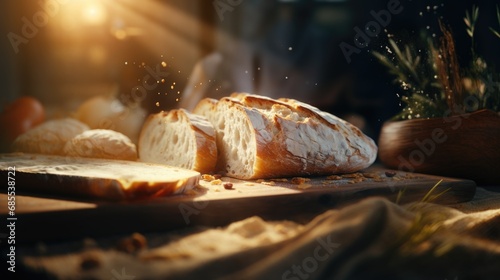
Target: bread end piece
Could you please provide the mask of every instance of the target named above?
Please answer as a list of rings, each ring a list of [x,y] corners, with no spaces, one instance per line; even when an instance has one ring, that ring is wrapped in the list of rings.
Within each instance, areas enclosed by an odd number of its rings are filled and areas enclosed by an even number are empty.
[[[228,176],[243,179],[249,179],[254,177],[254,168],[256,157],[257,148],[255,132],[256,128],[248,116],[253,115],[258,118],[261,116],[253,114],[243,106],[236,99],[225,97],[218,101],[208,98],[202,100],[194,109],[194,113],[203,115],[211,122],[216,132],[216,137],[217,147],[219,155],[216,170],[219,172]]]
[[[140,161],[164,164],[194,170],[203,173],[213,172],[217,161],[217,149],[214,129],[211,123],[207,121],[204,117],[192,114],[183,109],[178,109],[165,112],[161,112],[156,114],[150,115],[144,124],[139,138],[138,151]]]

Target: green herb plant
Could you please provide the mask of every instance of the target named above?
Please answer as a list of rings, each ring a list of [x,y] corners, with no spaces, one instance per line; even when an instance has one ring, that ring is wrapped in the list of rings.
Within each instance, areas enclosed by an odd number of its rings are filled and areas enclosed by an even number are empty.
[[[475,42],[474,37],[479,16],[479,7],[473,6],[470,12],[466,11],[464,19],[467,34],[471,39],[471,54],[472,60],[467,67],[461,67],[458,61],[453,36],[449,28],[440,22],[441,36],[436,40],[435,35],[430,36],[425,32],[421,32],[420,40],[400,46],[392,37],[388,39],[388,46],[385,54],[376,51],[372,53],[380,63],[387,67],[389,73],[395,77],[394,82],[400,85],[403,92],[400,96],[402,101],[405,105],[399,113],[392,120],[400,120],[437,118],[449,115],[457,115],[484,109],[500,112],[500,74],[496,72],[493,66],[488,65],[475,51]],[[500,31],[490,26],[490,31],[500,39]],[[500,28],[500,10],[497,6],[497,20]]]

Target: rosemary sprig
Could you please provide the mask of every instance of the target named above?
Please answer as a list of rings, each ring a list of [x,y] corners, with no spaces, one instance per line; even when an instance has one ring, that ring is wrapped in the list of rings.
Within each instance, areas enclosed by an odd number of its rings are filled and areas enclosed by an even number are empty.
[[[423,48],[429,50],[423,51],[414,45],[405,45],[401,47],[392,39],[389,38],[388,56],[375,51],[373,55],[378,59],[380,63],[386,66],[391,74],[395,76],[394,82],[398,84],[406,93],[402,95],[402,100],[406,105],[399,114],[394,117],[395,120],[401,120],[417,118],[427,118],[436,117],[441,114],[443,108],[441,84],[435,82],[437,75],[432,59],[429,58],[430,54],[435,51],[435,48],[430,40],[426,40]]]
[[[490,31],[496,36],[499,38],[500,38],[500,32],[496,30],[491,27],[489,27]],[[497,5],[496,9],[497,19],[500,26],[500,11],[498,6]]]
[[[464,21],[466,25],[466,30],[467,34],[471,37],[471,50],[474,55],[474,33],[477,21],[479,17],[479,8],[474,5],[473,5],[472,9],[470,13],[466,9]]]
[[[469,66],[462,68],[459,64],[456,52],[455,45],[451,29],[439,22],[442,35],[437,43],[429,34],[423,33],[424,40],[411,42],[413,44],[401,45],[391,38],[388,39],[387,53],[372,52],[379,62],[387,67],[390,74],[395,76],[394,82],[399,85],[404,92],[401,97],[401,101],[406,104],[398,115],[394,116],[393,120],[402,120],[418,118],[428,118],[443,117],[448,111],[455,115],[482,109],[488,109],[500,112],[500,73],[496,72],[493,67],[487,65],[475,52],[474,36],[476,31],[480,8],[474,5],[470,11],[466,10],[464,20],[467,33],[471,39],[472,61]],[[494,35],[500,38],[500,32],[491,27],[490,28]],[[500,9],[498,5],[496,10],[498,22],[500,26]],[[421,51],[422,45],[426,45],[426,51]],[[473,103],[474,107],[469,106]],[[468,99],[469,103],[465,104]]]

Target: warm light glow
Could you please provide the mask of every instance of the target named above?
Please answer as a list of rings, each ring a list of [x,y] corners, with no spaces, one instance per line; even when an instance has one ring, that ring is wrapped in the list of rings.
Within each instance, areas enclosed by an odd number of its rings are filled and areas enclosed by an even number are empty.
[[[83,22],[90,25],[98,25],[104,23],[107,17],[105,8],[104,7],[100,1],[96,0],[86,0],[81,4],[83,4],[81,17],[82,17]]]
[[[111,16],[111,25],[110,31],[118,40],[123,40],[132,38],[141,44],[152,53],[164,53],[166,45],[170,50],[182,50],[186,57],[191,57],[195,58],[199,55],[196,42],[200,39],[194,35],[196,33],[185,32],[185,30],[195,30],[199,28],[198,19],[177,10],[172,6],[160,1],[148,0],[122,0],[118,1],[104,1],[105,6]],[[182,70],[190,71],[191,68]],[[188,61],[185,65],[189,65]]]
[[[110,17],[106,3],[110,0],[67,0],[56,6],[57,5],[53,5],[55,19],[54,23],[56,28],[61,28],[71,36],[71,34],[77,35],[81,35],[82,28],[85,28],[91,26],[104,26]],[[57,1],[48,1],[46,5],[53,3],[60,3]]]
[[[53,10],[53,16],[48,27],[51,31],[51,35],[61,43],[71,45],[72,49],[65,51],[71,56],[86,55],[86,61],[95,66],[102,65],[114,58],[124,54],[118,52],[129,52],[129,46],[137,44],[135,49],[142,54],[129,54],[133,56],[148,56],[168,53],[170,59],[177,59],[176,54],[182,53],[181,57],[186,60],[175,65],[177,73],[186,73],[191,71],[192,66],[200,56],[199,45],[201,40],[204,45],[210,45],[212,39],[209,35],[213,33],[209,25],[200,25],[199,20],[191,14],[180,11],[173,5],[169,5],[168,1],[142,0],[45,0],[47,4],[52,3],[52,9],[46,8],[46,10]],[[112,45],[112,39],[116,39],[119,45]],[[92,46],[88,44],[99,41],[99,45]],[[207,31],[205,36],[199,37],[203,30]]]

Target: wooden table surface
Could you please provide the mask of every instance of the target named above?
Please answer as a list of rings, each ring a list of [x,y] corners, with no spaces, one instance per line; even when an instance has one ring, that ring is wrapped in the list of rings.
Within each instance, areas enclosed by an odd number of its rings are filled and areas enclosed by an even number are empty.
[[[399,195],[401,203],[422,200],[436,184],[440,182],[429,197],[436,203],[449,204],[468,201],[474,197],[476,185],[473,181],[418,174],[399,172],[393,177],[386,177],[384,168],[374,167],[354,175],[346,175],[335,180],[329,180],[325,177],[310,178],[302,184],[293,183],[291,179],[261,181],[245,181],[222,177],[222,183],[201,181],[201,186],[188,194],[144,200],[120,202],[97,201],[35,193],[22,192],[22,187],[17,185],[15,214],[16,222],[16,238],[25,242],[31,242],[102,236],[140,232],[162,231],[198,225],[209,226],[220,226],[255,215],[268,219],[282,219],[299,220],[303,216],[310,217],[337,206],[353,202],[371,196],[383,196],[395,201]],[[7,204],[7,193],[0,193],[0,219],[9,219]],[[229,191],[222,186],[228,181],[233,185]],[[437,198],[432,196],[441,193]]]

